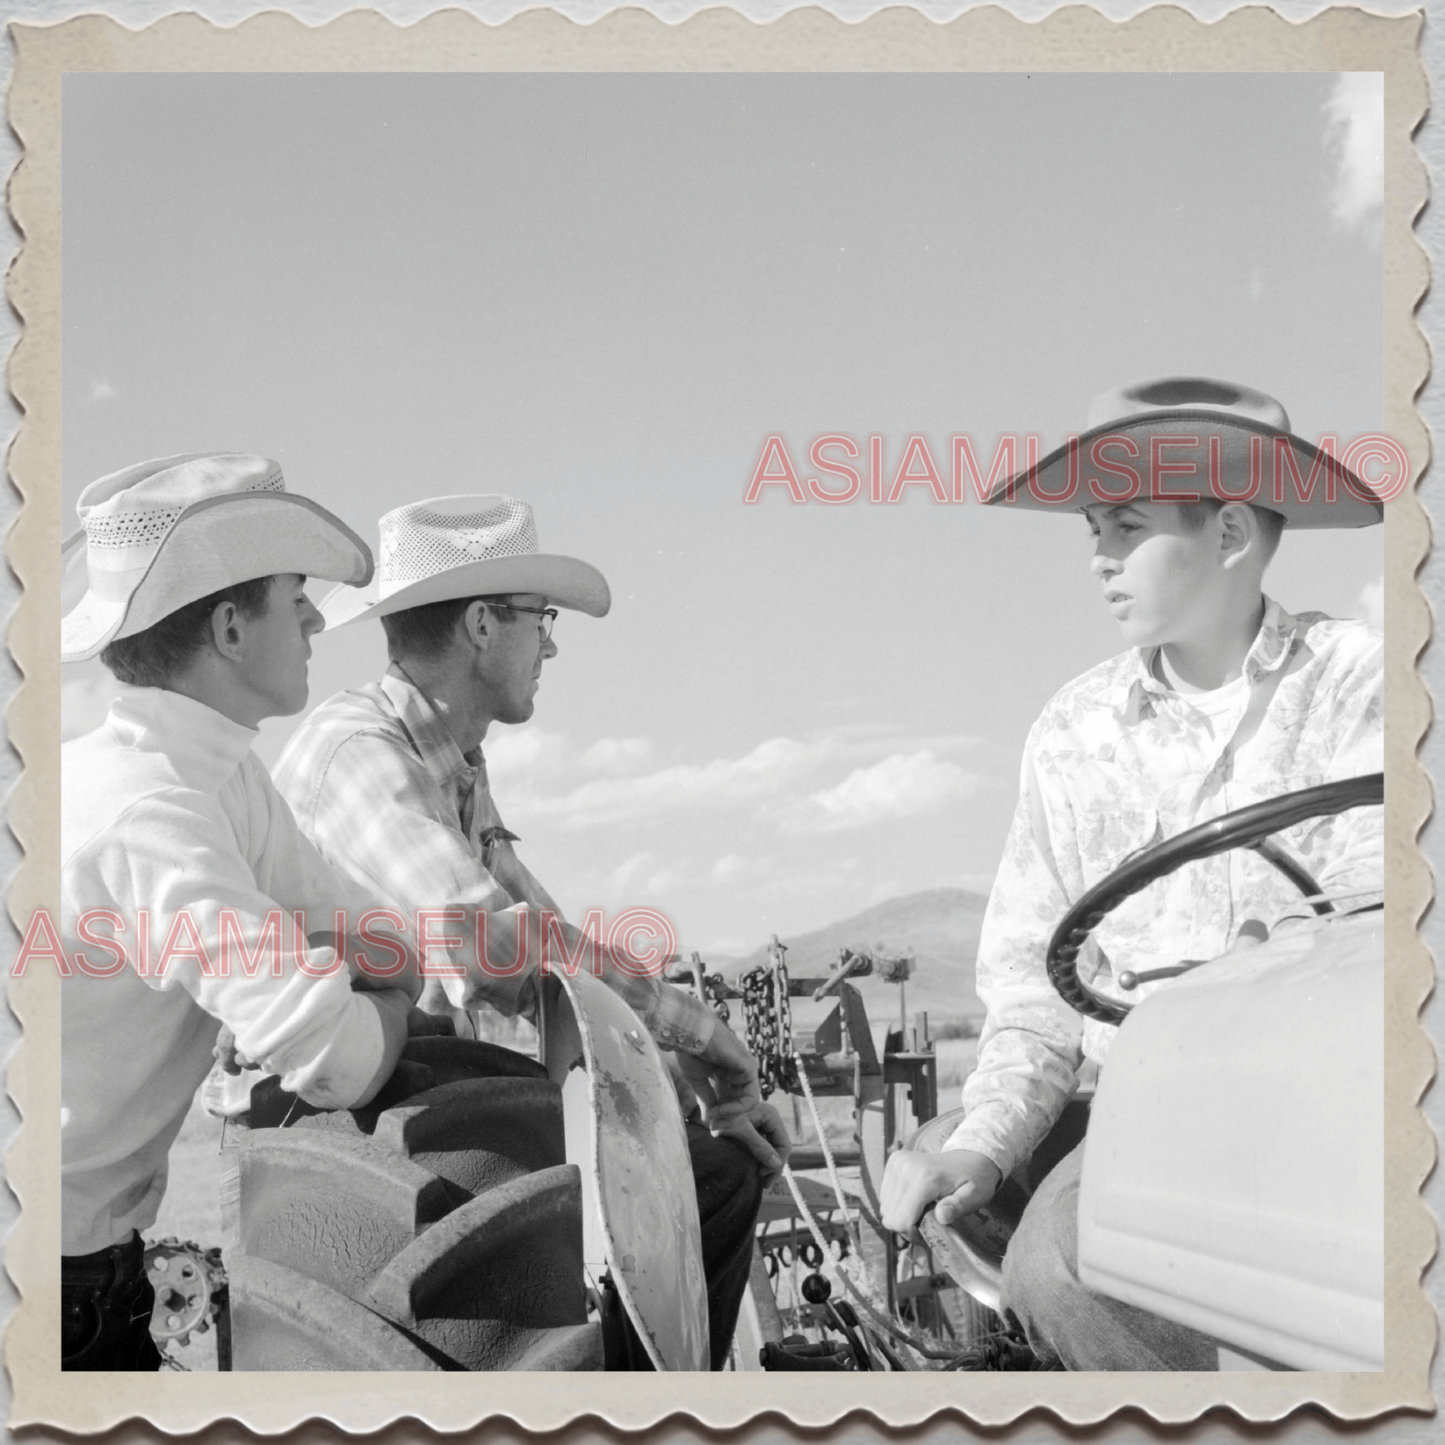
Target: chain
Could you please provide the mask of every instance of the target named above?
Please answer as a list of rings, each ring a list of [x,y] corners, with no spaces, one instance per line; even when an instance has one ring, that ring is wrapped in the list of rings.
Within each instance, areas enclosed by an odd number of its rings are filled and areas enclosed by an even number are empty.
[[[719,972],[703,977],[703,988],[704,998],[721,1022],[725,1024],[729,1022],[731,1015],[726,999],[726,986],[725,981]]]
[[[775,1017],[768,1005],[767,970],[759,968],[746,972],[740,980],[747,1046],[757,1063],[761,1095],[766,1098],[771,1095],[776,1085],[777,1038]]]
[[[788,989],[789,980],[785,963],[780,955],[775,955],[773,967],[771,971],[778,1033],[778,1056],[775,1061],[775,1069],[780,1086],[787,1091],[798,1088],[798,1072],[794,1059],[791,1024],[791,1013]]]
[[[776,956],[770,967],[758,967],[748,971],[740,978],[747,1045],[757,1062],[761,1093],[765,1099],[777,1088],[788,1090],[797,1087],[797,1070],[792,1058],[791,1015],[788,997],[788,977],[786,967],[781,958]]]

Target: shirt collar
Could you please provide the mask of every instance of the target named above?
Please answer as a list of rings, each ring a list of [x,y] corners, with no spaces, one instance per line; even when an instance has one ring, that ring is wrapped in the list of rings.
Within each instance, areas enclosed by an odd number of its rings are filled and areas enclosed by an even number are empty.
[[[428,773],[442,790],[470,787],[482,762],[480,747],[463,754],[447,726],[426,697],[405,673],[399,664],[393,663],[381,680],[381,687],[407,731]]]
[[[1281,667],[1289,658],[1299,627],[1298,620],[1277,602],[1266,595],[1264,616],[1259,631],[1244,660],[1242,672],[1251,687]],[[1134,649],[1129,667],[1123,680],[1131,694],[1141,691],[1158,695],[1173,695],[1173,690],[1156,677],[1154,667],[1160,649],[1156,646]]]
[[[107,715],[107,727],[117,739],[129,746],[164,754],[187,783],[204,791],[216,791],[234,774],[259,732],[229,718],[218,711],[186,695],[164,688],[122,686]]]
[[[1300,625],[1297,619],[1273,599],[1265,597],[1265,616],[1260,631],[1245,660],[1244,673],[1252,685],[1269,673],[1277,671],[1290,657]]]

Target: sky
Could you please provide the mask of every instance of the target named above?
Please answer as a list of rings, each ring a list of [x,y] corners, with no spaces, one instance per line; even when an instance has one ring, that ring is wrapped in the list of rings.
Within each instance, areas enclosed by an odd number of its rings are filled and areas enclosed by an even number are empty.
[[[815,437],[882,438],[888,478],[917,434],[947,472],[951,437],[966,433],[987,465],[999,436],[1038,434],[1046,447],[1081,429],[1092,397],[1131,379],[1186,372],[1241,381],[1279,398],[1306,439],[1377,432],[1382,418],[1381,91],[1376,75],[620,75],[67,75],[63,96],[63,497],[68,530],[84,484],[141,458],[208,449],[255,451],[281,461],[290,488],[331,507],[375,545],[377,516],[407,500],[500,491],[533,503],[543,549],[587,558],[608,576],[615,602],[605,620],[563,613],[530,724],[492,730],[485,744],[495,796],[526,861],[570,913],[647,905],[669,914],[682,946],[719,959],[926,887],[988,888],[1011,814],[1026,729],[1057,687],[1122,646],[1091,572],[1082,518],[938,504],[916,486],[896,505],[793,505],[780,487],[743,502],[768,435],[781,435],[804,476]],[[1286,606],[1381,620],[1382,530],[1286,534],[1267,586]],[[386,662],[380,626],[361,623],[315,640],[311,701],[378,677]],[[66,736],[98,723],[110,686],[93,662],[64,669]],[[272,762],[297,720],[266,722],[257,751]]]

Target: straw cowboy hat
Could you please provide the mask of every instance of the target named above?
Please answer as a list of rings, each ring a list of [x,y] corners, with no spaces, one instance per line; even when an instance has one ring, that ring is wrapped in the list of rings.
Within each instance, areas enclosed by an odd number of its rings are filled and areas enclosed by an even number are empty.
[[[502,495],[461,495],[420,501],[394,509],[379,520],[380,542],[376,574],[368,588],[334,588],[319,604],[328,626],[333,627],[455,598],[525,593],[542,594],[553,604],[599,617],[608,613],[611,598],[607,582],[596,568],[575,558],[540,552],[531,506]]]
[[[1168,500],[1182,493],[1225,501],[1245,501],[1283,515],[1291,528],[1361,527],[1382,521],[1382,503],[1374,490],[1337,460],[1292,433],[1286,409],[1273,397],[1239,384],[1200,377],[1182,376],[1145,380],[1102,394],[1090,406],[1086,430],[1035,465],[997,486],[987,502],[1073,514],[1086,505],[1130,500],[1127,467],[1138,477],[1137,500]],[[1276,478],[1277,452],[1291,455],[1297,479],[1281,458]]]
[[[306,498],[287,493],[280,466],[264,457],[238,454],[188,454],[142,462],[95,481],[83,491],[76,506],[82,529],[62,543],[61,659],[75,662],[97,655],[109,642],[142,632],[182,606],[240,582],[274,574],[295,573],[358,585],[371,579],[373,558],[365,542],[328,511]]]

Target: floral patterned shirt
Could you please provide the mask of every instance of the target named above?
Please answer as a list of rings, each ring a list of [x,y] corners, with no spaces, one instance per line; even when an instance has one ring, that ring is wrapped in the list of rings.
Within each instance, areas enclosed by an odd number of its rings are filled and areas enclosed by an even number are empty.
[[[976,1068],[963,1087],[966,1116],[945,1146],[984,1153],[1006,1174],[1031,1153],[1077,1087],[1081,1059],[1103,1060],[1116,1026],[1083,1018],[1057,996],[1044,970],[1046,945],[1067,907],[1132,853],[1228,811],[1294,790],[1383,769],[1383,638],[1364,624],[1307,612],[1295,618],[1268,598],[1263,624],[1243,666],[1244,686],[1199,701],[1168,688],[1153,672],[1157,649],[1134,649],[1092,669],[1057,692],[1029,733],[1022,760],[1020,798],[984,920],[977,960],[977,989],[988,1010]],[[1239,849],[1186,866],[1129,899],[1105,918],[1078,959],[1081,976],[1099,993],[1136,1001],[1168,980],[1145,984],[1126,995],[1116,975],[1226,952],[1246,919],[1273,925],[1302,910],[1299,891],[1257,853]],[[1275,837],[1328,891],[1364,892],[1377,902],[1383,891],[1383,809],[1371,806],[1298,825]]]

